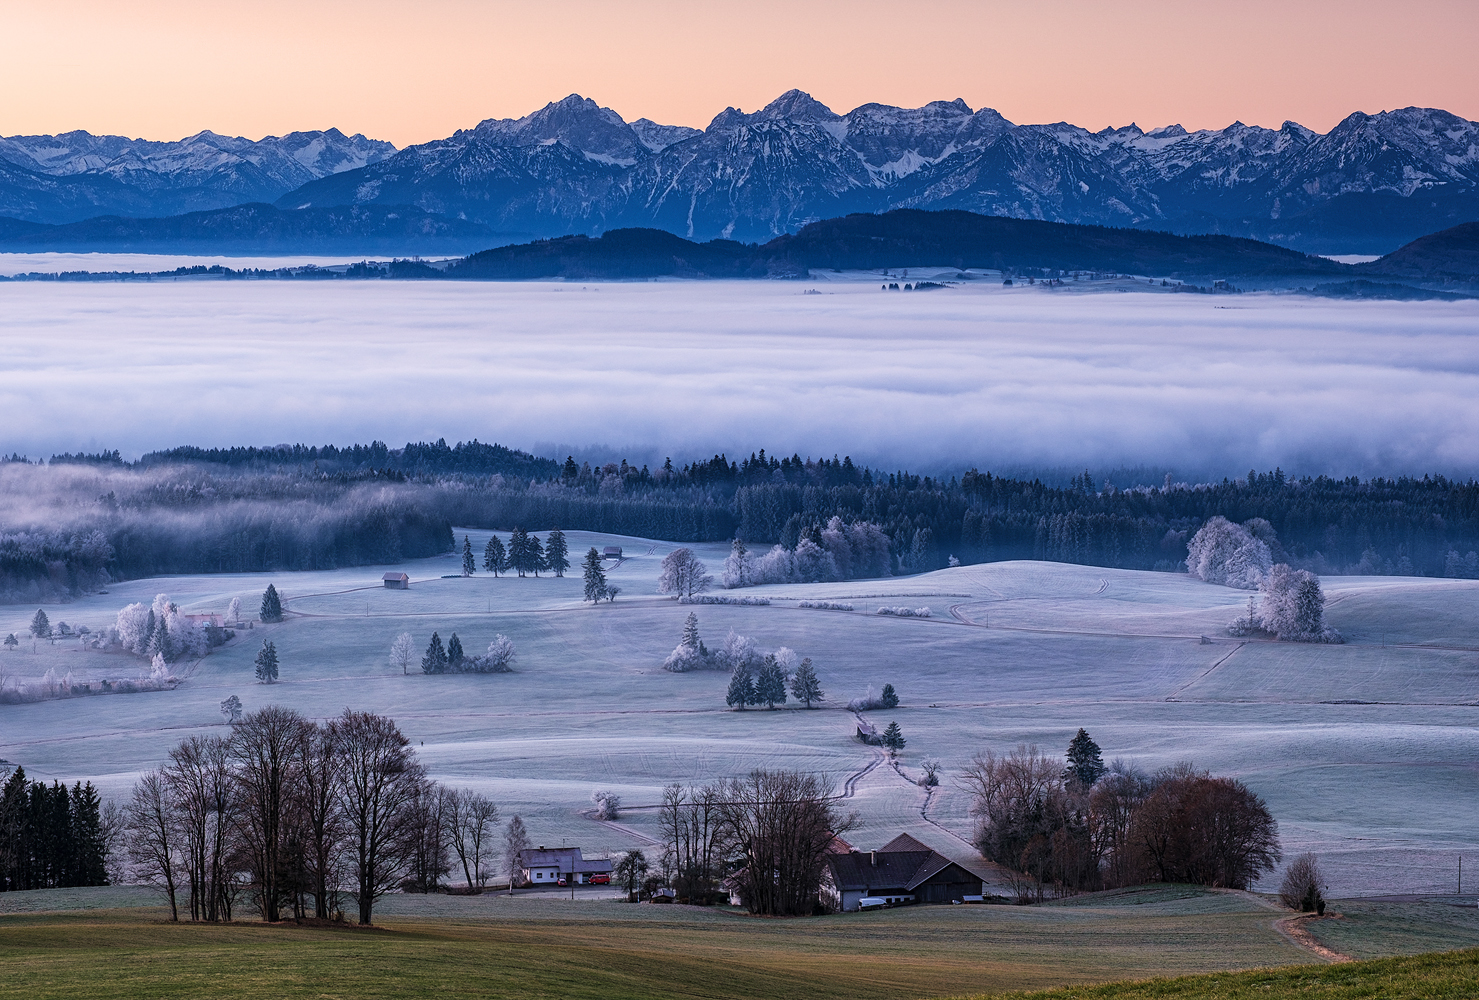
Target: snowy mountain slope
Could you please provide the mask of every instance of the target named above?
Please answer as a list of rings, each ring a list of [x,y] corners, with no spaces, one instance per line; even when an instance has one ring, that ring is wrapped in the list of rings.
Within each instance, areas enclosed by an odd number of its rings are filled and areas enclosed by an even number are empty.
[[[374,163],[396,152],[392,144],[332,130],[296,133],[254,141],[205,131],[175,142],[159,142],[115,136],[96,136],[79,131],[56,136],[0,136],[0,172],[15,168],[46,182],[0,175],[0,211],[31,220],[56,223],[76,221],[101,214],[160,215],[278,199],[282,194],[318,178]]]
[[[1016,125],[991,109],[974,110],[957,98],[910,109],[870,103],[840,115],[803,92],[793,89],[753,114],[726,108],[704,130],[632,121],[575,94],[520,119],[488,119],[452,136],[403,150],[333,130],[249,141],[204,132],[172,144],[84,134],[0,139],[0,214],[41,222],[70,221],[104,213],[161,216],[267,199],[284,208],[406,204],[505,230],[549,236],[655,226],[688,238],[763,241],[823,218],[900,208],[952,208],[1031,219],[1254,237],[1314,253],[1384,253],[1427,233],[1479,218],[1479,125],[1443,111],[1417,108],[1350,116],[1324,136],[1290,121],[1277,130],[1235,123],[1223,129],[1189,132],[1177,124],[1146,131],[1133,124],[1096,133],[1067,123]]]

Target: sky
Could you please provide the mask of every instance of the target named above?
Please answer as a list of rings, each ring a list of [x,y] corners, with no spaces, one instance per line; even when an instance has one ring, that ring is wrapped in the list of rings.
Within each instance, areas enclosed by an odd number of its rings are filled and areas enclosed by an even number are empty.
[[[0,454],[119,450],[127,457],[184,444],[208,446],[482,440],[551,455],[626,457],[639,464],[755,451],[812,456],[847,455],[876,467],[922,471],[1167,467],[1194,482],[1280,467],[1292,474],[1475,474],[1479,469],[1479,362],[1473,347],[1479,303],[1334,302],[1298,296],[1218,296],[1060,292],[983,282],[926,294],[882,292],[875,282],[840,277],[798,282],[634,282],[583,286],[566,282],[293,282],[19,283],[0,285],[0,354],[10,371],[0,382]]]
[[[1370,113],[1412,105],[1442,108],[1479,120],[1479,4],[1471,0],[1247,0],[1232,6],[1158,0],[1003,2],[988,0],[916,0],[907,4],[857,0],[677,0],[498,2],[471,0],[255,0],[248,4],[160,0],[0,0],[7,46],[0,64],[0,134],[53,134],[75,129],[168,141],[206,129],[251,137],[334,127],[406,145],[448,135],[488,117],[519,117],[575,91],[634,119],[702,127],[727,106],[753,111],[794,86],[842,113],[868,101],[914,107],[938,98],[994,108],[1017,123],[1066,121],[1093,129],[1126,124],[1221,128],[1235,120],[1274,128],[1291,119],[1323,133],[1354,110]]]

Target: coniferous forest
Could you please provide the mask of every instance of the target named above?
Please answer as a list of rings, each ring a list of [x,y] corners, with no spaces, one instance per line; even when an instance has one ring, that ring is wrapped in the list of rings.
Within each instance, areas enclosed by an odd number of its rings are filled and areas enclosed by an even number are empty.
[[[1120,488],[1084,473],[1065,484],[965,470],[947,478],[863,468],[848,459],[777,458],[760,451],[738,461],[723,456],[658,467],[554,461],[497,445],[440,442],[387,446],[176,449],[125,462],[117,453],[54,456],[44,465],[15,457],[0,464],[0,600],[59,600],[117,580],[158,574],[316,569],[390,563],[452,550],[452,526],[599,531],[681,542],[743,539],[751,548],[818,539],[830,519],[875,524],[886,534],[893,573],[923,572],[950,564],[1035,559],[1134,569],[1175,571],[1184,568],[1188,541],[1208,518],[1265,519],[1277,534],[1278,560],[1325,575],[1341,573],[1479,577],[1479,483],[1435,477],[1360,480],[1287,476],[1278,470],[1207,483],[1166,483]]]

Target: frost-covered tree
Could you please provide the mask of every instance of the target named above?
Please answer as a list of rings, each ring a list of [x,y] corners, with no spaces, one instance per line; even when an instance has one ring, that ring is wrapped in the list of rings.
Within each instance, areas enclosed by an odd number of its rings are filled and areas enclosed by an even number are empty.
[[[508,557],[502,541],[495,534],[490,536],[484,552],[484,569],[493,573],[496,577],[508,568]]]
[[[886,709],[892,709],[897,707],[899,703],[899,698],[894,688],[891,684],[885,684],[881,692],[880,701],[881,706]]]
[[[484,655],[471,658],[465,661],[464,669],[471,672],[484,673],[499,673],[512,672],[512,665],[515,658],[515,646],[511,639],[499,632],[489,644]]]
[[[708,653],[699,636],[697,613],[690,612],[687,617],[679,643],[664,662],[663,668],[671,672],[687,672],[700,669],[707,665]]]
[[[773,653],[764,657],[755,686],[756,703],[766,705],[767,709],[773,710],[777,704],[784,704],[786,700],[786,676]]]
[[[440,674],[446,671],[448,663],[448,656],[438,633],[434,632],[425,653],[422,658],[421,664],[424,674]]]
[[[447,644],[446,650],[448,670],[452,672],[460,672],[466,657],[460,639],[454,631]]]
[[[662,561],[657,592],[686,598],[707,590],[712,582],[712,577],[707,574],[705,565],[696,557],[692,550],[686,547],[679,547],[668,554]]]
[[[265,623],[275,623],[283,620],[283,611],[279,594],[274,585],[269,583],[262,597],[259,615],[260,620]]]
[[[731,551],[724,564],[721,576],[722,586],[730,589],[751,586],[754,581],[754,561],[741,537],[736,536],[732,542]]]
[[[44,610],[38,608],[29,626],[30,634],[36,639],[50,639],[52,635],[52,629],[49,619]]]
[[[1209,519],[1189,542],[1186,564],[1190,574],[1206,582],[1242,589],[1256,589],[1274,564],[1269,545],[1243,525],[1236,524],[1219,515]],[[1259,527],[1260,532],[1271,535],[1273,529],[1264,522]]]
[[[1091,787],[1106,773],[1107,768],[1103,761],[1100,747],[1089,735],[1084,728],[1080,728],[1070,743],[1067,752],[1067,765],[1062,775],[1064,781],[1077,782],[1086,788]]]
[[[545,557],[548,568],[553,572],[556,577],[562,577],[570,565],[568,558],[568,544],[563,532],[557,528],[551,530],[548,535],[545,546]]]
[[[584,600],[596,605],[606,594],[607,586],[600,553],[593,545],[587,553],[583,564],[584,586]]]
[[[940,759],[932,757],[926,757],[920,760],[920,766],[924,773],[918,784],[923,787],[935,787],[939,785],[939,773],[944,765]]]
[[[754,682],[748,664],[738,664],[732,670],[731,677],[726,697],[726,704],[730,707],[737,710],[745,710],[746,706],[756,703],[756,692]]]
[[[696,650],[701,646],[697,616],[695,612],[690,612],[686,619],[681,638],[681,644]]]
[[[596,807],[596,819],[606,821],[612,821],[619,818],[620,796],[616,793],[606,790],[597,790],[592,793],[591,801]]]
[[[231,695],[220,703],[220,711],[229,724],[236,724],[242,718],[243,706],[240,698],[236,695]]]
[[[226,621],[229,623],[235,623],[240,621],[241,605],[241,601],[239,597],[233,597],[229,603],[226,615]]]
[[[1260,586],[1261,599],[1258,615],[1261,628],[1278,636],[1281,640],[1301,642],[1340,642],[1340,636],[1325,625],[1323,616],[1325,600],[1317,575],[1305,570],[1295,570],[1283,563],[1272,567]]]
[[[258,653],[255,659],[255,675],[260,682],[270,684],[277,682],[279,675],[279,658],[273,642],[264,639],[262,648]]]
[[[394,639],[390,648],[389,660],[392,666],[400,666],[403,671],[403,675],[408,674],[410,664],[415,662],[414,642],[410,634],[403,632]]]
[[[508,878],[510,891],[522,882],[521,856],[532,847],[524,821],[517,814],[510,819],[505,828],[503,850],[503,868]]]
[[[824,696],[810,658],[804,658],[796,670],[791,682],[791,693],[795,700],[802,702],[807,709],[811,708],[813,702],[820,702]]]
[[[476,565],[474,556],[469,537],[465,534],[462,550],[462,562],[461,573],[463,577],[469,577],[475,574],[476,570]]]

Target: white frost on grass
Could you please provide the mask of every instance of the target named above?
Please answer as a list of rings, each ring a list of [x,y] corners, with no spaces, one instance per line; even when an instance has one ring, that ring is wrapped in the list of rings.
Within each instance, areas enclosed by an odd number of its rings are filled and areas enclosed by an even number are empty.
[[[170,445],[480,438],[526,448],[597,444],[648,455],[745,454],[762,444],[779,454],[848,455],[888,467],[1158,464],[1236,476],[1251,467],[1346,474],[1479,471],[1479,352],[1474,345],[1479,303],[1337,302],[1270,296],[1000,294],[974,285],[918,297],[839,283],[828,296],[802,296],[787,282],[547,283],[209,283],[0,285],[0,351],[7,361],[0,408],[7,416],[2,448],[36,455],[114,446],[131,455]]]

